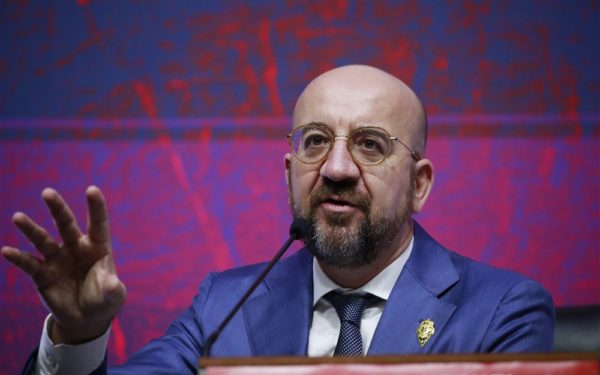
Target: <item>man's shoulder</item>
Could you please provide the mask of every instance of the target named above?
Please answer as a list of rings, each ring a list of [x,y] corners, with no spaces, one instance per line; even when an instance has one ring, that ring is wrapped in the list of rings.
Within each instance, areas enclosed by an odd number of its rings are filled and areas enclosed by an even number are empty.
[[[434,296],[433,300],[437,300],[447,308],[452,310],[452,317],[443,328],[446,334],[438,339],[438,350],[450,352],[497,352],[548,351],[552,346],[554,308],[551,296],[541,284],[516,272],[488,265],[464,256],[440,245],[417,224],[415,231],[415,244],[408,265],[412,276]]]
[[[450,264],[456,276],[456,286],[460,289],[467,289],[483,293],[499,293],[501,294],[518,285],[526,285],[532,288],[544,289],[539,283],[524,275],[511,270],[494,266],[472,259],[457,252],[446,248],[433,239],[422,227],[418,226],[417,231],[421,240],[421,244],[418,250],[423,253],[419,255],[423,257],[431,256],[447,260],[446,263],[446,269]]]
[[[475,291],[482,294],[494,294],[503,295],[513,289],[518,288],[536,289],[543,293],[547,293],[541,284],[527,276],[512,270],[498,267],[483,263],[452,251],[448,250],[450,257],[458,272],[463,288]]]
[[[515,282],[530,280],[527,276],[512,270],[491,265],[468,257],[450,249],[444,249],[448,254],[462,279],[463,278],[468,277],[476,280],[487,279],[496,281]]]
[[[220,289],[230,289],[231,293],[241,290],[242,291],[246,290],[256,279],[265,268],[269,262],[262,262],[233,268],[218,272],[212,272],[205,280],[203,284],[209,283],[212,288],[218,287]],[[277,279],[293,277],[299,273],[303,273],[312,270],[312,256],[309,251],[303,248],[290,256],[276,263],[276,264],[266,277],[266,282],[272,282]]]
[[[210,273],[201,283],[193,304],[196,314],[200,315],[216,324],[214,316],[223,317],[242,297],[250,288],[267,265],[267,262],[263,262],[229,269],[224,271]],[[249,300],[262,296],[274,290],[289,292],[304,287],[310,288],[311,273],[312,267],[312,257],[310,253],[303,249],[277,263],[271,270],[263,282],[261,282],[251,296]]]

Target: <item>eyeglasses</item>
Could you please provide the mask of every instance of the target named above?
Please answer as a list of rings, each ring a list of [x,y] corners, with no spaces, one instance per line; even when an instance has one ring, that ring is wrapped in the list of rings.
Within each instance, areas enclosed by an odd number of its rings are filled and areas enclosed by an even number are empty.
[[[421,160],[421,156],[396,137],[391,137],[386,130],[378,127],[364,127],[353,130],[348,136],[337,136],[327,126],[320,124],[308,124],[295,129],[287,137],[293,154],[300,162],[308,164],[318,163],[325,159],[333,147],[335,140],[340,139],[347,139],[347,148],[351,156],[354,161],[363,165],[376,165],[381,163],[390,153],[392,146],[392,141],[398,142],[408,150],[415,161]]]

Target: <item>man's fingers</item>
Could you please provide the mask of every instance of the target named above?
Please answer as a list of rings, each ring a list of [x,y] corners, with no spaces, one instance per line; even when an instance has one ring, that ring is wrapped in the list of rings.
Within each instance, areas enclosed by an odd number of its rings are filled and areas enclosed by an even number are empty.
[[[70,208],[58,192],[51,188],[47,188],[42,191],[42,198],[48,207],[63,241],[67,245],[73,245],[77,243],[82,234],[78,226],[75,218]]]
[[[110,241],[109,227],[108,222],[108,213],[104,198],[99,188],[95,186],[90,186],[86,191],[87,202],[88,206],[88,236],[93,243],[104,244]]]
[[[38,273],[41,267],[41,261],[36,258],[30,254],[21,251],[15,248],[5,246],[1,248],[2,256],[17,267],[19,268],[32,277],[35,277]]]
[[[45,229],[38,225],[30,218],[25,214],[17,211],[13,216],[12,221],[30,242],[34,245],[37,250],[45,256],[53,255],[60,248]]]

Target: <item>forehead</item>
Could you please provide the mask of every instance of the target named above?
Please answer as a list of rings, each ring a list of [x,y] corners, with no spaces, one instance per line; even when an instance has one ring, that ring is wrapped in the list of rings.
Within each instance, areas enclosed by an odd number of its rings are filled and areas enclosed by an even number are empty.
[[[322,82],[316,82],[308,87],[297,102],[293,118],[294,128],[300,126],[312,123],[323,123],[336,132],[341,134],[365,126],[375,126],[383,128],[392,134],[404,133],[407,129],[407,125],[414,114],[406,100],[398,89],[389,84],[358,84],[351,82],[329,80]]]

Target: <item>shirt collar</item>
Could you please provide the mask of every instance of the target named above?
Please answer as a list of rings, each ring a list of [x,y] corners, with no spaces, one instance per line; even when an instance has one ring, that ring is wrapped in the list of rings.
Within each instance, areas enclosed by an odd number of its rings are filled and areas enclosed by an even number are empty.
[[[343,291],[349,291],[361,293],[370,293],[384,300],[388,299],[390,294],[412,251],[414,240],[414,235],[407,247],[401,254],[401,255],[363,286],[356,289],[344,288],[340,286],[327,276],[320,266],[316,258],[313,258],[313,308],[323,296],[333,290],[339,289]]]

